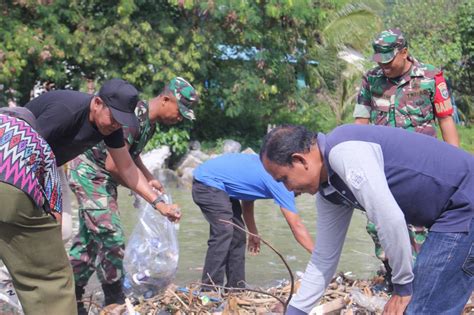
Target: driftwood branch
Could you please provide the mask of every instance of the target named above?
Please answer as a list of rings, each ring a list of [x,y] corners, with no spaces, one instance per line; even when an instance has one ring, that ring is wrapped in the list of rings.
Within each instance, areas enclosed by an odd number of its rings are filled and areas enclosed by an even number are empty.
[[[217,285],[200,283],[195,282],[192,284],[196,284],[201,286],[210,287],[227,290],[228,291],[247,291],[259,293],[261,294],[270,296],[278,301],[284,306],[286,302],[282,300],[282,299],[271,293],[259,290],[247,288],[243,288],[227,287]]]
[[[278,299],[283,305],[285,309],[284,312],[285,312],[293,294],[294,288],[294,276],[292,271],[288,264],[281,253],[274,248],[271,244],[258,235],[252,233],[241,227],[230,221],[219,219],[221,222],[229,224],[244,232],[249,235],[260,238],[261,241],[265,244],[278,255],[283,262],[289,273],[290,277],[290,285],[291,287],[288,299],[284,303],[279,299]]]

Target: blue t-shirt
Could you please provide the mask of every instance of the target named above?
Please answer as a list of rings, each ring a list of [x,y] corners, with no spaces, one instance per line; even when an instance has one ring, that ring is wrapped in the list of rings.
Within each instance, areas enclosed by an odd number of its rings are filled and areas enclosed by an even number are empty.
[[[274,199],[276,204],[293,212],[297,213],[294,193],[287,190],[283,184],[275,181],[265,170],[258,156],[253,154],[241,154],[225,154],[216,158],[209,160],[202,164],[193,171],[194,179],[206,185],[225,191],[230,197],[241,200]]]

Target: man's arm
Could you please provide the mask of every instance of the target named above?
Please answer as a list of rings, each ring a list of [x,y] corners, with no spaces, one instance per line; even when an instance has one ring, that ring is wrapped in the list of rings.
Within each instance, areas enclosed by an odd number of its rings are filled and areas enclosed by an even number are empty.
[[[159,191],[163,193],[165,192],[164,187],[158,179],[156,179],[143,162],[140,156],[139,156],[135,159],[135,163],[139,169],[140,169],[150,185]]]
[[[114,179],[116,181],[121,185],[130,189],[122,178],[118,169],[118,168],[114,162],[114,161],[109,153],[108,152],[106,157],[105,164],[105,168],[111,175]],[[127,151],[127,153],[130,147],[129,143],[125,140],[125,146]]]
[[[310,253],[312,253],[314,246],[313,238],[311,236],[303,223],[299,214],[292,212],[287,209],[280,207],[281,211],[285,218],[296,240]]]
[[[357,94],[356,103],[354,109],[353,116],[356,124],[369,124],[369,121],[372,108],[372,96],[370,87],[368,79],[368,75],[367,73],[363,76],[362,80],[358,95]]]
[[[446,117],[439,117],[438,120],[440,128],[444,141],[454,146],[459,147],[459,137],[454,120],[453,120],[452,116],[448,116]]]
[[[369,124],[369,118],[365,118],[357,117],[359,118],[355,118],[354,123],[356,124],[360,124],[365,125]]]
[[[108,152],[116,167],[118,173],[122,179],[125,185],[138,194],[148,202],[151,203],[158,198],[158,194],[149,184],[145,177],[135,164],[128,151],[127,146],[124,146],[120,148],[113,148],[107,147]],[[161,202],[156,205],[156,209],[163,215],[172,221],[180,220],[181,215],[177,210],[177,205],[168,205],[163,202]]]
[[[164,188],[160,181],[155,179],[153,175],[144,164],[140,156],[138,156],[134,161],[135,164],[145,177],[150,185],[154,188],[164,194]],[[107,155],[105,165],[106,170],[111,173],[114,179],[121,185],[129,188],[125,183],[125,181],[121,178],[120,173],[114,161],[108,153]],[[128,153],[129,152],[130,146],[129,142],[125,139],[125,145]]]
[[[391,192],[385,176],[383,154],[379,145],[372,143],[360,141],[350,141],[339,144],[332,149],[329,155],[329,161],[333,169],[343,180],[366,211],[369,219],[376,224],[378,235],[385,252],[389,259],[389,263],[392,268],[392,281],[394,285],[394,292],[388,306],[396,307],[396,312],[403,313],[410,299],[412,292],[412,282],[414,278],[412,267],[413,263],[410,242],[404,215],[397,202]]]
[[[256,225],[254,215],[254,201],[242,200],[241,202],[242,206],[243,214],[244,221],[246,225],[248,231],[253,234],[258,235],[258,231]],[[248,251],[253,255],[257,255],[260,251],[260,238],[255,236],[249,235],[248,238]]]
[[[300,287],[297,292],[292,298],[290,302],[290,307],[287,313],[293,315],[304,313],[309,313],[316,303],[323,295],[325,291],[336,271],[339,260],[348,228],[352,217],[353,209],[343,205],[337,205],[330,202],[317,193],[316,198],[317,217],[316,238],[316,243],[313,252],[302,279]]]
[[[451,101],[451,96],[445,79],[441,71],[434,76],[435,86],[434,94],[432,100],[434,113],[438,120],[440,128],[444,141],[454,146],[459,147],[459,137],[457,132],[455,123],[452,117],[454,110],[453,105]]]

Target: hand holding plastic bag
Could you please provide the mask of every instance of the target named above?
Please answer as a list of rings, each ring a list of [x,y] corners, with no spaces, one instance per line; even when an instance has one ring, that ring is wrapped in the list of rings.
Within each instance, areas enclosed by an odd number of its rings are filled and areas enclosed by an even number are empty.
[[[157,212],[150,204],[146,203],[140,211],[139,220],[133,231],[126,246],[124,260],[125,277],[123,285],[124,291],[127,296],[150,298],[164,291],[168,285],[172,282],[176,274],[178,263],[179,253],[179,249],[177,237],[177,226],[171,222],[164,216]],[[168,204],[172,204],[170,196],[163,195],[164,201]]]
[[[173,222],[177,222],[179,221],[181,217],[181,213],[177,205],[174,204],[160,203],[156,206],[156,210],[160,212],[163,216],[167,217],[169,221]],[[167,195],[162,195],[165,196]]]

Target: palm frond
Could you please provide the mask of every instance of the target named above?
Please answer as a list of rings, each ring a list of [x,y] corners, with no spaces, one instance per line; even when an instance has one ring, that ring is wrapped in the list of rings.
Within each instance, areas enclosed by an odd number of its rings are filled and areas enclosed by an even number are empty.
[[[382,21],[381,17],[376,10],[363,3],[352,3],[354,4],[349,4],[335,14],[335,15],[322,31],[323,38],[326,44],[335,47],[349,46],[357,50],[362,50],[366,48],[368,44],[376,33],[382,29]]]

